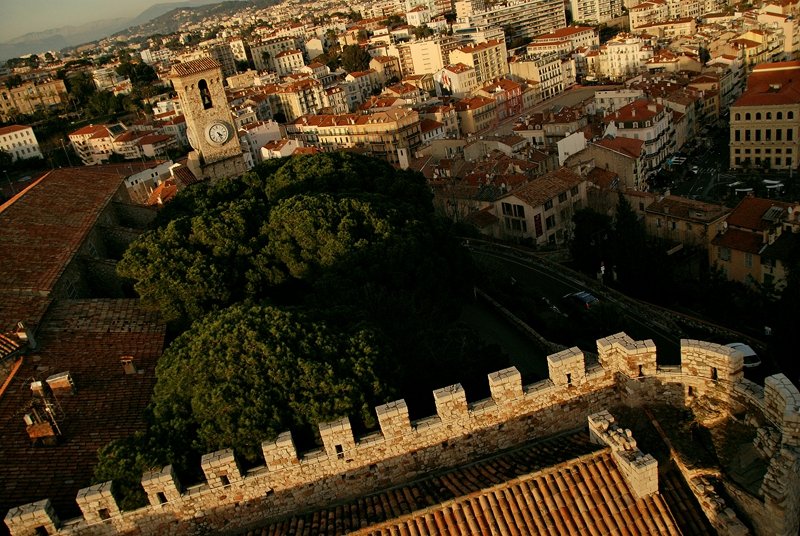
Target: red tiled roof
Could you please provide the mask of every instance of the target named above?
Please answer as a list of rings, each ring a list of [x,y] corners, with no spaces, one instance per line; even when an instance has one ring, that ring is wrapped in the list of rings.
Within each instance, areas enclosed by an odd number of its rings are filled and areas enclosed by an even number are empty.
[[[5,135],[11,133],[29,129],[33,127],[21,125],[9,125],[11,126],[0,127],[0,135]]]
[[[574,26],[557,29],[552,32],[534,37],[533,41],[548,39],[559,39],[569,37],[579,33],[583,33],[589,31],[594,31],[594,29],[590,27]]]
[[[544,175],[536,178],[514,190],[510,194],[520,199],[532,207],[537,207],[543,204],[550,199],[565,191],[567,191],[581,183],[584,179],[574,172],[566,168],[559,168]]]
[[[200,73],[207,71],[221,69],[221,65],[214,59],[206,57],[177,64],[172,67],[171,76],[185,76]]]
[[[644,141],[620,136],[618,136],[613,138],[609,137],[599,140],[594,144],[609,149],[630,158],[637,159],[641,157]]]
[[[127,163],[114,165],[57,169],[49,172],[19,195],[0,207],[0,275],[0,330],[8,329],[19,321],[24,320],[34,325],[38,324],[56,282],[86,237],[102,211],[122,184],[125,176],[149,168],[153,164]]]
[[[78,490],[90,484],[98,448],[115,439],[125,437],[145,427],[143,411],[149,401],[155,381],[155,364],[163,349],[165,329],[155,313],[143,311],[136,300],[68,300],[54,306],[46,315],[37,333],[38,350],[26,358],[0,399],[0,428],[4,432],[0,444],[0,513],[11,507],[49,497],[60,516],[78,515],[75,499]],[[21,415],[32,399],[30,384],[31,379],[43,380],[51,375],[67,371],[73,376],[77,390],[74,396],[60,396],[58,400],[63,411],[58,423],[62,432],[61,443],[54,447],[33,447]],[[143,374],[125,375],[119,361],[122,355],[132,355],[137,369],[144,370]]]
[[[729,228],[723,233],[718,235],[713,239],[712,244],[721,247],[725,247],[734,250],[757,254],[763,245],[762,234],[733,228]]]
[[[800,103],[800,62],[796,61],[756,65],[748,78],[746,90],[732,106],[762,106]]]
[[[176,181],[171,179],[167,179],[157,186],[151,193],[146,202],[147,206],[156,206],[161,205],[171,200],[178,192],[178,187]]]
[[[634,496],[607,449],[597,450],[576,433],[535,443],[490,459],[325,509],[276,521],[264,528],[249,532],[247,536],[261,536],[290,533],[299,536],[318,534],[385,535],[408,534],[473,536],[487,534],[563,535],[592,534],[680,534],[681,530],[662,495],[657,493],[639,500]],[[677,506],[693,508],[686,515],[698,515],[699,506],[676,502]]]
[[[103,125],[88,125],[70,133],[69,132],[69,136],[90,135],[95,135],[99,132],[106,131],[106,127]]]
[[[726,220],[729,226],[756,231],[762,231],[770,228],[771,223],[763,219],[764,214],[772,207],[779,207],[785,210],[794,206],[789,203],[785,203],[773,200],[747,196],[734,209]]]

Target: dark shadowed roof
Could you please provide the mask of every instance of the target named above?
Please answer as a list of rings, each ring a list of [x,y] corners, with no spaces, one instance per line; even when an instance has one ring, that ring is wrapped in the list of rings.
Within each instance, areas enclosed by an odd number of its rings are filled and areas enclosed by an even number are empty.
[[[165,330],[155,313],[143,311],[136,300],[70,300],[56,304],[48,311],[37,334],[39,350],[23,358],[23,363],[0,398],[0,429],[4,432],[0,447],[0,513],[12,507],[49,497],[62,518],[78,514],[75,498],[78,490],[89,485],[98,448],[115,439],[124,437],[144,428],[143,411],[149,400],[155,380],[155,363],[162,350]],[[64,415],[58,420],[63,434],[63,443],[54,447],[32,447],[22,416],[32,399],[30,382],[69,370],[77,389],[75,395],[58,397]],[[142,374],[125,375],[119,358],[124,355],[134,356],[134,365]]]
[[[37,325],[49,302],[49,294],[65,268],[87,236],[100,214],[129,175],[146,169],[153,164],[127,164],[57,169],[49,172],[0,207],[0,315],[0,332],[9,329],[21,320]]]

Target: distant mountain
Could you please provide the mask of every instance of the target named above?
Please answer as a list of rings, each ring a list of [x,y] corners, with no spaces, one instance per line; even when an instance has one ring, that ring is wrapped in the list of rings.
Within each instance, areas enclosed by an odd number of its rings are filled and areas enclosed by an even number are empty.
[[[160,15],[149,19],[138,25],[131,24],[127,29],[120,31],[117,35],[129,36],[135,34],[143,35],[168,34],[178,31],[181,25],[187,23],[198,22],[209,16],[222,16],[234,14],[248,7],[261,8],[276,4],[280,0],[229,0],[220,2],[207,2],[197,6],[183,5],[197,2],[185,2],[173,4],[161,4],[149,9],[165,7],[172,8]]]
[[[78,26],[67,26],[26,34],[4,42],[0,43],[0,61],[27,54],[61,49],[86,43],[119,33],[129,28],[148,28],[148,23],[154,19],[166,18],[164,23],[157,25],[164,28],[175,27],[169,31],[153,31],[149,33],[170,33],[177,30],[179,21],[168,14],[188,9],[211,13],[224,4],[223,12],[235,12],[245,7],[256,4],[270,4],[276,2],[254,1],[238,1],[234,0],[221,3],[217,0],[188,0],[183,2],[155,4],[134,18],[123,18],[94,21]],[[202,7],[214,4],[207,11]],[[171,19],[175,24],[166,24]]]
[[[49,50],[59,50],[65,47],[89,42],[118,31],[126,27],[129,19],[123,18],[117,18],[90,22],[79,26],[66,26],[43,31],[25,34],[0,44],[0,56],[2,60],[26,54],[41,52]]]

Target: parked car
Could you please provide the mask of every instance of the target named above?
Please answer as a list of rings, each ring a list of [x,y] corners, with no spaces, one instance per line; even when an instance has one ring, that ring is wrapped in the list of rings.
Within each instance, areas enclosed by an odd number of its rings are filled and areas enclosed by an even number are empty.
[[[561,298],[572,306],[581,309],[589,310],[594,306],[599,303],[599,299],[587,291],[580,291],[568,294]]]
[[[743,343],[736,342],[734,343],[730,343],[725,346],[739,351],[743,356],[743,366],[747,368],[755,367],[760,365],[761,361],[756,352],[748,345]]]
[[[697,174],[699,171],[699,167],[696,165],[694,165],[690,167],[692,173]]]

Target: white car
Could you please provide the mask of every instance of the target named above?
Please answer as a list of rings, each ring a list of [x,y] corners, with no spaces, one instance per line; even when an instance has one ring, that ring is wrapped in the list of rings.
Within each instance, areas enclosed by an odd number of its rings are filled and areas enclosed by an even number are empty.
[[[735,342],[737,343],[732,343],[725,345],[728,347],[739,351],[743,356],[743,366],[746,368],[752,368],[760,365],[761,361],[756,352],[747,344]]]

